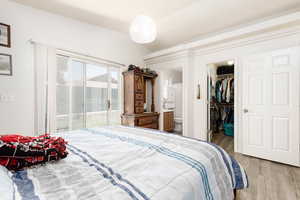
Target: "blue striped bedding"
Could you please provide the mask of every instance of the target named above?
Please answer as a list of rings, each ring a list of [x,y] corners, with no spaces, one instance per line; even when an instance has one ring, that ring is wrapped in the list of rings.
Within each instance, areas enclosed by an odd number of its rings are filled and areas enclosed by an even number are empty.
[[[231,157],[222,149],[216,145],[205,142],[182,137],[148,129],[135,128],[119,126],[106,127],[80,130],[56,134],[70,142],[67,147],[70,154],[65,160],[13,173],[8,173],[9,178],[5,184],[10,190],[11,195],[7,196],[5,200],[19,199],[24,200],[60,200],[72,199],[97,200],[101,199],[116,200],[205,200],[230,200],[234,199],[233,189],[242,189],[248,187],[248,180],[245,172],[238,162]]]

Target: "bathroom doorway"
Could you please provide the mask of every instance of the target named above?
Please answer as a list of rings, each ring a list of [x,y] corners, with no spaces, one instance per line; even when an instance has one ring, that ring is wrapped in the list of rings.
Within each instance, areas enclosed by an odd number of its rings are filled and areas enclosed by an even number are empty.
[[[183,71],[181,67],[177,67],[179,68],[166,69],[161,71],[162,97],[162,106],[161,110],[162,118],[162,130],[166,132],[172,133],[174,134],[183,135],[183,78]]]

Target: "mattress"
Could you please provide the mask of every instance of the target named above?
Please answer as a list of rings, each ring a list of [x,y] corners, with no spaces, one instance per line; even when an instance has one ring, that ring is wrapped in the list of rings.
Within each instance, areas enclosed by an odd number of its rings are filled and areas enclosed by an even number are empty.
[[[9,174],[9,181],[5,184],[11,194],[7,196],[5,200],[19,199],[26,200],[122,200],[234,200],[233,190],[248,187],[248,180],[245,172],[238,162],[231,157],[222,149],[214,144],[147,129],[118,126],[107,127],[79,130],[54,134],[68,140],[67,148],[69,153],[68,157],[62,160]]]

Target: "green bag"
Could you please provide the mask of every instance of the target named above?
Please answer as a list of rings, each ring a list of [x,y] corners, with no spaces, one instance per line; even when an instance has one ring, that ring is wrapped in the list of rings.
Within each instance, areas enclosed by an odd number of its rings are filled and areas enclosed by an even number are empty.
[[[228,136],[234,136],[234,125],[231,123],[224,123],[223,128],[224,126],[224,134]]]

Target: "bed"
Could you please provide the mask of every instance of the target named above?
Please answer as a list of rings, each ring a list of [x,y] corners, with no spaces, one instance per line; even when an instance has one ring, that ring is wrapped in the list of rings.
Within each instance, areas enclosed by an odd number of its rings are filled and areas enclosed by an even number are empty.
[[[0,171],[0,194],[4,191],[5,195],[1,196],[1,200],[74,200],[155,200],[234,200],[234,190],[248,187],[248,182],[246,174],[242,167],[222,149],[214,144],[147,129],[118,126],[78,130],[56,134],[53,136],[61,136],[69,142],[67,146],[69,154],[65,159],[13,173],[6,171],[2,168],[2,175]]]

